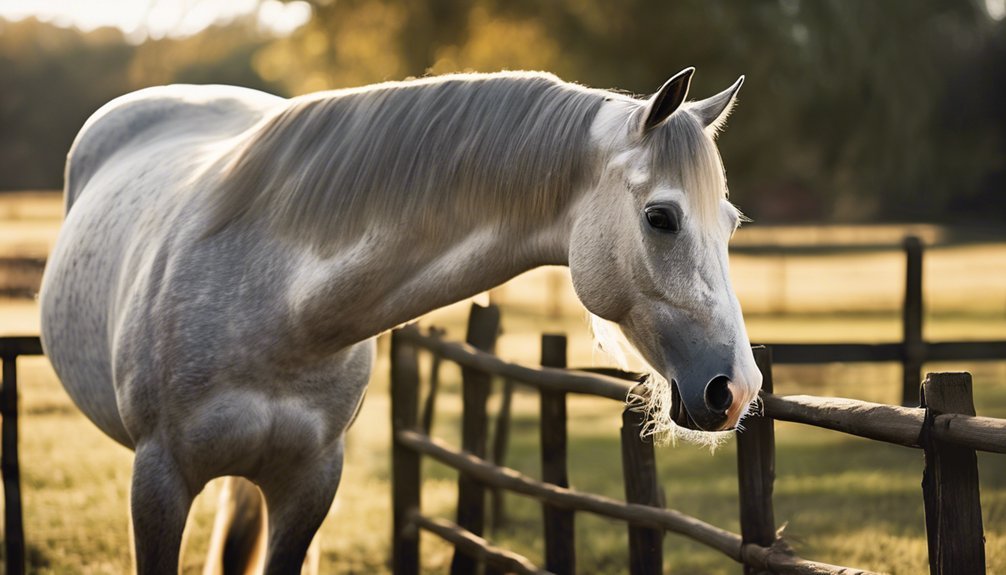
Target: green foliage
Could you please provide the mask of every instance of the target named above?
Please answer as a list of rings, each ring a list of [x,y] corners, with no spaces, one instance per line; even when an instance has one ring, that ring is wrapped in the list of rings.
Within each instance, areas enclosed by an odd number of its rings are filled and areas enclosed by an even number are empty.
[[[0,27],[0,76],[17,88],[0,95],[4,130],[0,137],[0,168],[0,187],[57,186],[63,152],[88,111],[113,95],[151,83],[182,81],[238,83],[297,93],[452,71],[534,68],[550,70],[567,79],[598,87],[617,87],[645,95],[688,64],[698,68],[692,97],[706,97],[724,88],[740,74],[747,74],[741,105],[720,145],[730,172],[733,199],[759,221],[969,220],[1002,221],[1006,215],[1006,110],[1001,95],[1006,87],[1006,20],[992,21],[983,1],[907,0],[761,0],[741,3],[724,0],[632,0],[616,3],[593,0],[477,0],[312,0],[312,21],[285,38],[265,38],[244,20],[194,36],[130,46],[119,35],[108,30],[82,34],[32,22]]]
[[[240,21],[225,27],[214,27],[188,38],[150,41],[140,45],[130,44],[118,29],[105,28],[86,33],[29,19],[18,22],[0,21],[0,112],[0,190],[61,188],[65,157],[74,137],[87,118],[103,104],[118,96],[143,87],[174,82],[229,83],[276,91],[281,88],[264,81],[252,68],[250,56],[270,39],[257,32],[253,22]]]

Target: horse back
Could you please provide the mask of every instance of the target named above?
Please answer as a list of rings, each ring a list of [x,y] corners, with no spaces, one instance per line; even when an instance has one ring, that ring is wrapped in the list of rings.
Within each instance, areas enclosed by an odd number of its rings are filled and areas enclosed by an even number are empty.
[[[189,207],[179,199],[199,148],[193,142],[222,140],[255,124],[271,104],[284,100],[242,88],[189,86],[172,86],[143,90],[114,100],[95,113],[80,131],[68,157],[65,186],[66,217],[48,261],[39,296],[43,345],[65,389],[85,414],[110,436],[129,447],[132,443],[122,423],[113,380],[116,342],[120,341],[124,314],[159,284],[166,268],[167,246],[184,222],[172,227],[168,222],[179,219],[178,206]]]
[[[87,120],[75,139],[68,154],[64,180],[64,214],[68,213],[96,171],[119,152],[179,132],[205,129],[209,125],[218,137],[224,137],[244,130],[258,122],[268,109],[286,100],[255,90],[231,86],[209,85],[170,85],[143,89],[117,98],[104,105]]]

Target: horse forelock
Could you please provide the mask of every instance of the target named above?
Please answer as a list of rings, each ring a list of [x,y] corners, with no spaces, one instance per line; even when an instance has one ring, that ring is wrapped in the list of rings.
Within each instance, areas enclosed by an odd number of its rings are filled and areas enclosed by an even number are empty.
[[[726,175],[719,152],[712,136],[686,106],[674,113],[663,123],[653,129],[644,136],[644,146],[649,154],[650,168],[653,174],[668,174],[681,180],[676,182],[684,191],[699,220],[704,231],[717,237],[727,231],[722,222],[721,202],[727,195]]]
[[[282,231],[322,248],[357,238],[372,224],[422,226],[438,233],[452,233],[442,222],[461,219],[517,226],[532,225],[555,213],[596,169],[589,136],[590,125],[606,93],[566,83],[541,72],[454,75],[322,93],[291,99],[288,105],[251,130],[224,169],[223,189],[214,196],[214,231],[246,218],[263,218]]]

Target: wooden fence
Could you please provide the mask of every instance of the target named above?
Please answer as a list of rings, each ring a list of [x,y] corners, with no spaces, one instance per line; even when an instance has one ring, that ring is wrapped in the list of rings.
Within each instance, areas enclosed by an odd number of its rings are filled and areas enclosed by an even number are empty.
[[[4,491],[4,541],[6,574],[11,575],[22,575],[25,571],[25,540],[24,536],[18,446],[18,400],[17,357],[22,356],[42,355],[42,347],[38,337],[0,337],[0,363],[2,363],[2,380],[0,380],[0,416],[2,416],[2,430],[0,430],[0,470]]]
[[[917,236],[907,236],[903,242],[906,264],[905,287],[902,311],[902,338],[900,342],[872,344],[854,343],[765,343],[773,349],[774,362],[778,364],[817,364],[833,362],[896,362],[902,364],[902,406],[919,406],[919,383],[921,379],[923,364],[932,361],[1006,360],[1006,340],[988,341],[962,341],[928,342],[924,340],[923,258],[925,246]],[[732,248],[733,252],[759,254],[767,253],[764,247]],[[785,253],[818,253],[809,248],[802,251],[794,247],[786,247]],[[864,246],[860,249],[877,250],[884,246]],[[844,246],[842,253],[855,249]]]
[[[623,410],[621,440],[625,501],[578,491],[568,485],[566,395],[583,394],[624,402],[635,384],[613,375],[565,369],[565,337],[545,336],[542,341],[542,367],[530,367],[504,361],[492,353],[499,325],[499,310],[473,306],[466,343],[444,341],[441,332],[423,333],[413,325],[392,333],[391,360],[393,450],[393,571],[399,575],[419,573],[419,532],[432,533],[456,546],[451,573],[471,573],[481,562],[489,573],[574,573],[577,569],[573,526],[577,512],[588,512],[627,522],[630,573],[637,574],[662,572],[662,539],[665,532],[679,533],[720,552],[743,565],[744,573],[853,574],[867,571],[809,561],[795,556],[777,535],[772,502],[775,461],[774,420],[794,422],[923,450],[926,458],[922,492],[932,574],[984,573],[984,547],[975,450],[1006,453],[1006,420],[975,416],[970,376],[964,373],[929,374],[922,386],[924,407],[911,408],[844,399],[803,396],[780,397],[772,394],[771,350],[756,347],[756,359],[765,379],[760,411],[746,420],[746,432],[737,434],[741,534],[732,533],[663,506],[652,444],[640,439],[641,414],[628,408]],[[541,480],[504,466],[509,404],[505,398],[497,415],[492,455],[487,455],[489,422],[487,406],[493,377],[504,378],[506,388],[519,383],[540,393]],[[516,553],[493,545],[485,539],[487,497],[496,491],[513,492],[540,500],[544,517],[544,567],[540,567]],[[460,451],[430,435],[442,360],[458,363],[462,369],[462,445]],[[421,503],[421,460],[424,455],[460,471],[456,521],[423,515]],[[420,349],[433,354],[428,393],[420,415]]]

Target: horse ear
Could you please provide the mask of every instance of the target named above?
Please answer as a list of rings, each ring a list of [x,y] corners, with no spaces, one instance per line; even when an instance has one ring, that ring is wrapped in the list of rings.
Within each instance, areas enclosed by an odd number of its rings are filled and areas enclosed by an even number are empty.
[[[686,98],[694,68],[689,66],[671,78],[649,99],[644,112],[645,119],[641,129],[644,133],[665,121],[673,112],[679,108]]]
[[[704,127],[710,128],[714,131],[718,131],[726,121],[736,101],[736,95],[746,79],[742,74],[734,84],[722,92],[711,97],[691,104],[690,109],[698,118]]]

